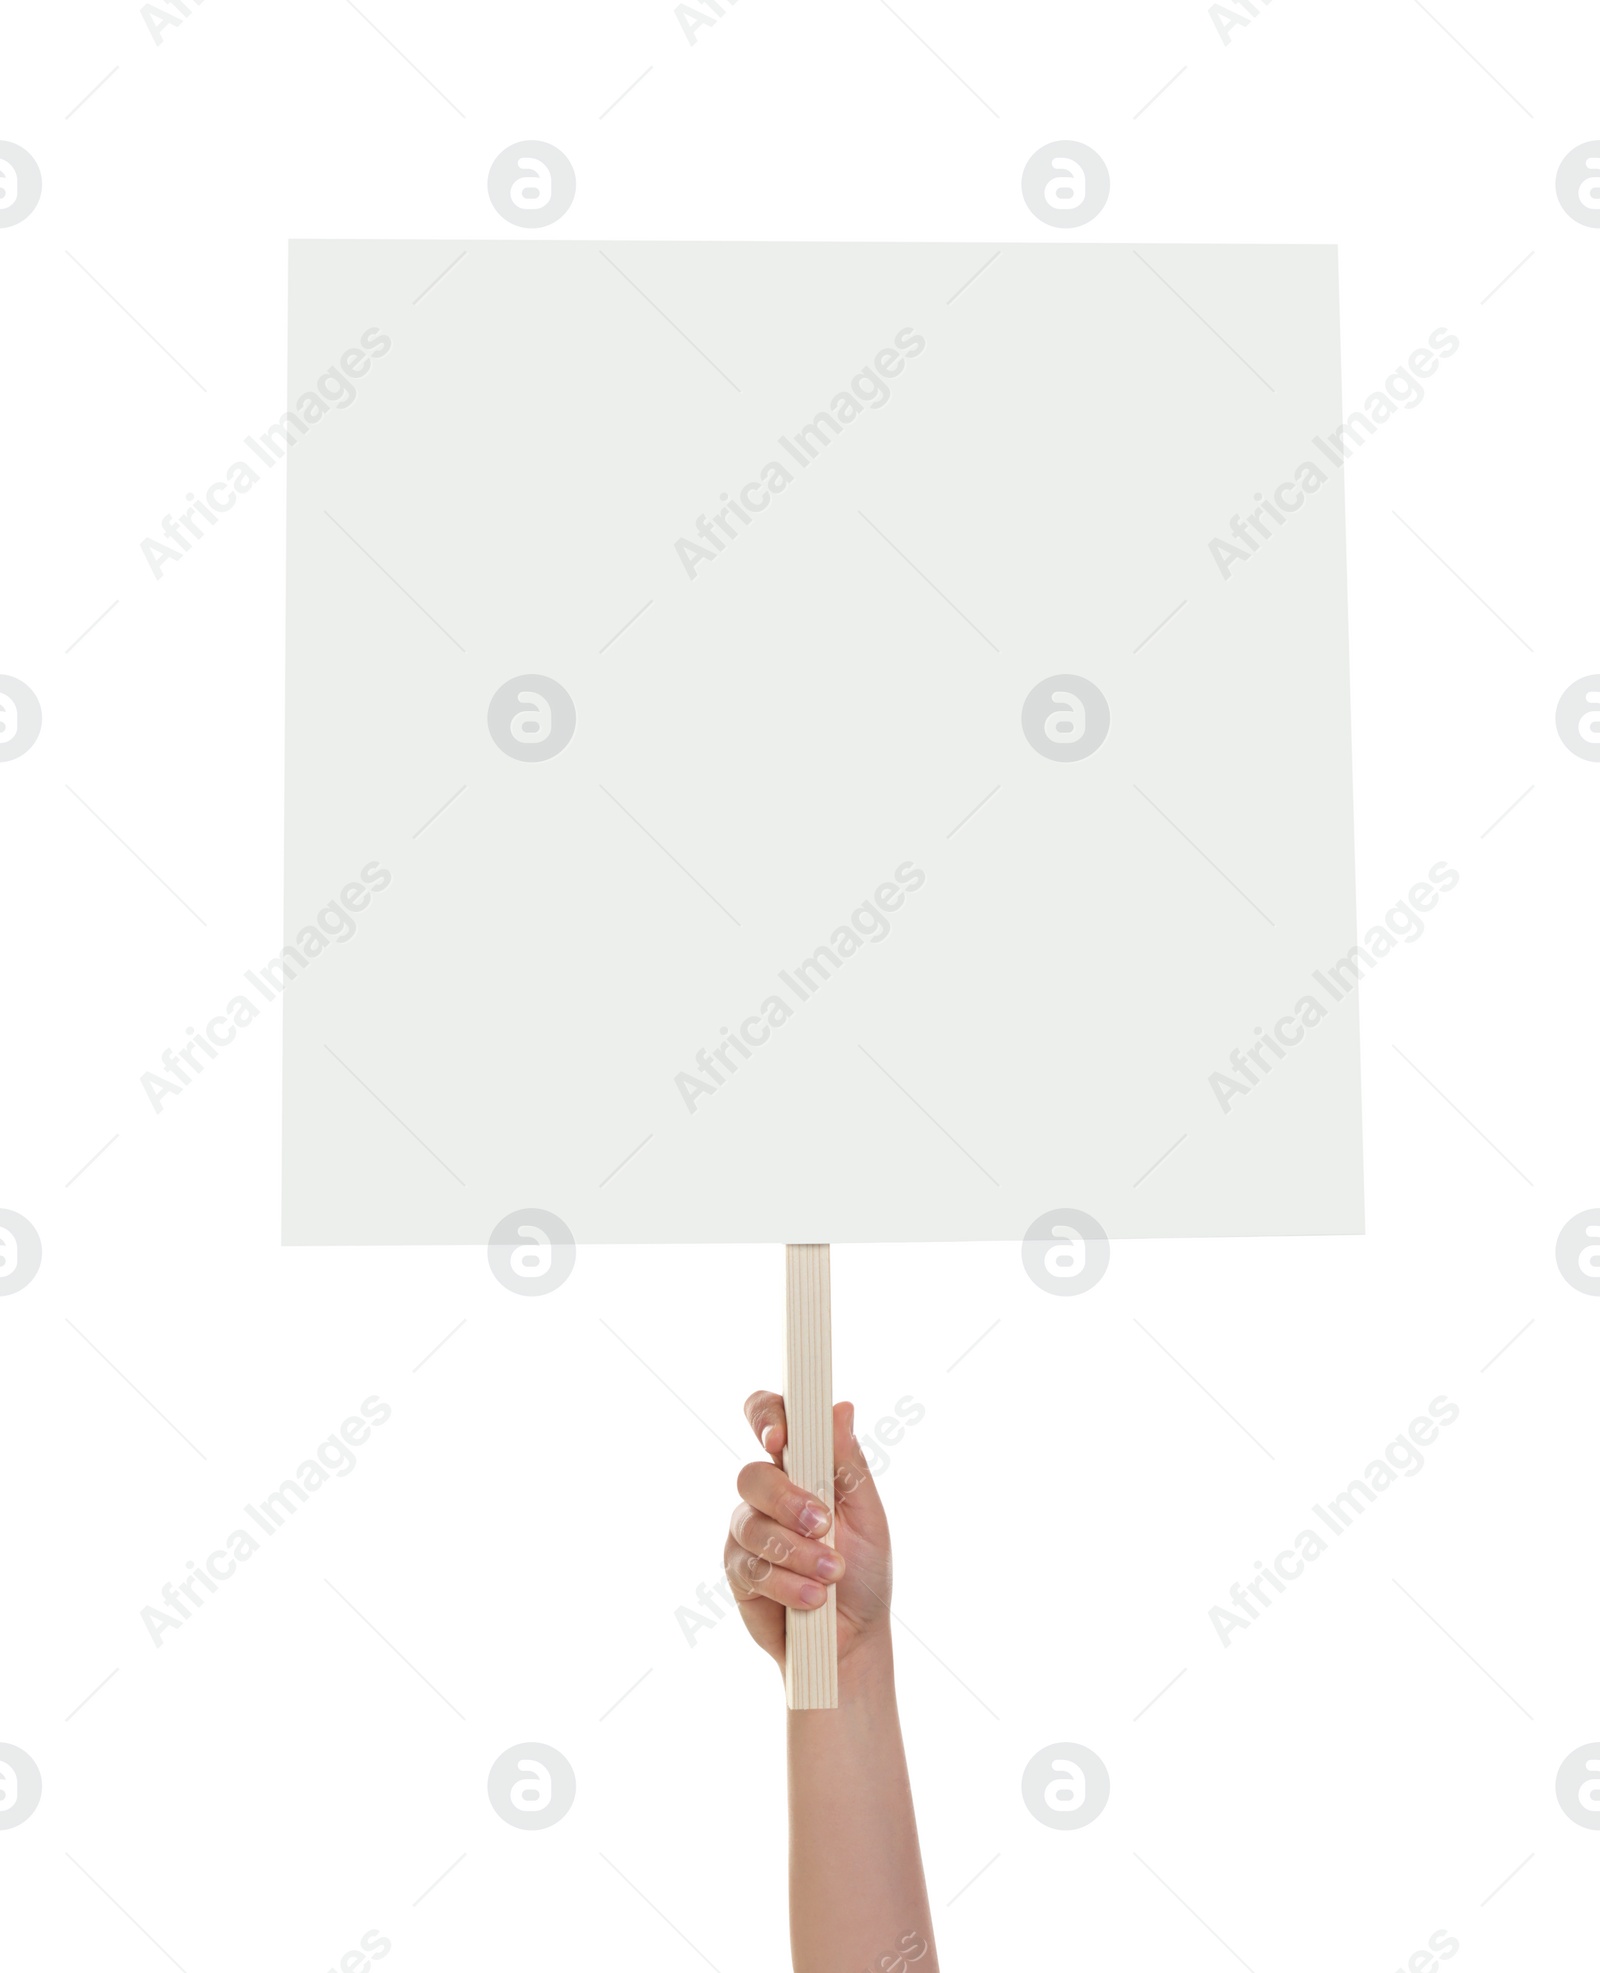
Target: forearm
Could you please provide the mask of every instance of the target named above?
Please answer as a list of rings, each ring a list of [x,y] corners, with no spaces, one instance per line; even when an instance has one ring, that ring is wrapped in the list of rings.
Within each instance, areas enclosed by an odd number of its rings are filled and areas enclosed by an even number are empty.
[[[937,1963],[894,1687],[892,1651],[887,1635],[841,1662],[838,1709],[788,1713],[791,1943],[795,1973],[937,1973]]]

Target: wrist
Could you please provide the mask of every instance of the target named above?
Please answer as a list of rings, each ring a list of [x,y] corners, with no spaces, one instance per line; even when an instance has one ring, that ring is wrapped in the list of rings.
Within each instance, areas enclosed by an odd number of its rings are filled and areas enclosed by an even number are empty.
[[[838,1666],[839,1698],[842,1705],[859,1698],[893,1701],[894,1677],[892,1639],[886,1617],[882,1626],[856,1636],[846,1646],[841,1642]]]

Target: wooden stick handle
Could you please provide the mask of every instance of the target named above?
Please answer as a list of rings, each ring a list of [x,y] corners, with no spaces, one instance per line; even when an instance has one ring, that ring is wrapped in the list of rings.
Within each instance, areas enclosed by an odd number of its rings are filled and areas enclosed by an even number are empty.
[[[825,1244],[791,1244],[786,1247],[786,1350],[784,1392],[787,1426],[784,1466],[789,1477],[834,1510],[831,1338],[830,1248]],[[786,1611],[785,1688],[790,1709],[837,1708],[836,1591],[829,1586],[825,1603],[814,1611]],[[832,1544],[832,1523],[822,1539]]]

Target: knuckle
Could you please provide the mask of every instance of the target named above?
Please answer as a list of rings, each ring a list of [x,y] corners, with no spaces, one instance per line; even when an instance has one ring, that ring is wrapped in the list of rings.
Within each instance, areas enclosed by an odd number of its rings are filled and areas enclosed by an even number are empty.
[[[760,1545],[760,1554],[771,1563],[779,1565],[791,1565],[797,1553],[797,1545],[787,1537],[781,1529],[773,1526],[766,1534]]]
[[[780,1527],[746,1503],[741,1503],[734,1511],[730,1525],[730,1539],[746,1557],[758,1557],[770,1567],[788,1565],[797,1554],[797,1546]]]
[[[772,1564],[761,1557],[739,1547],[728,1562],[728,1572],[730,1580],[742,1586],[747,1595],[759,1593],[772,1572]]]
[[[749,1603],[759,1591],[747,1580],[742,1567],[751,1559],[745,1552],[731,1544],[725,1557],[724,1576],[727,1586],[735,1601],[740,1604]]]

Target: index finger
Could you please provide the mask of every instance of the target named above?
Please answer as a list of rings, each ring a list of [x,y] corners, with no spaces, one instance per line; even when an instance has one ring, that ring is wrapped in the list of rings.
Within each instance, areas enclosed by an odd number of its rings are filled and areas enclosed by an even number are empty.
[[[766,1391],[756,1391],[745,1401],[744,1412],[763,1448],[774,1461],[780,1464],[787,1437],[786,1415],[783,1399],[779,1395]]]

